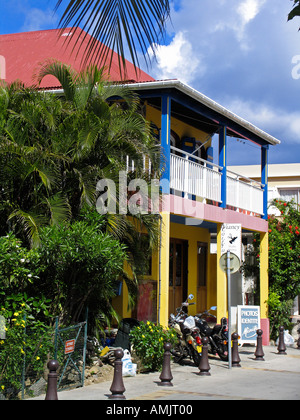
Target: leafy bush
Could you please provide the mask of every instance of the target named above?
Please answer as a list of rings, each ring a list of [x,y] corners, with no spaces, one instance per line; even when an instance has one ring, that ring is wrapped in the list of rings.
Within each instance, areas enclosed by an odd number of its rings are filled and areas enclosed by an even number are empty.
[[[136,354],[141,361],[143,366],[146,370],[155,371],[161,370],[163,361],[164,349],[164,343],[169,342],[174,345],[177,340],[175,331],[171,329],[165,329],[160,325],[156,325],[148,320],[147,323],[141,322],[139,326],[131,330],[130,335],[131,343]]]
[[[40,301],[30,298],[26,294],[20,295],[9,296],[0,308],[0,314],[5,320],[5,339],[0,340],[0,392],[8,399],[16,399],[22,387],[22,378],[25,385],[26,379],[30,379],[29,384],[32,384],[44,376],[44,370],[50,353],[53,348],[53,328],[49,327],[49,320],[44,322],[39,320],[41,311],[43,312],[43,316],[46,320],[48,313],[47,308],[48,302],[44,300]]]
[[[39,255],[37,250],[29,250],[25,247],[23,247],[21,241],[16,238],[14,234],[10,233],[8,235],[0,237],[0,306],[4,299],[5,300],[8,295],[20,293],[24,291],[31,284],[35,282],[35,280],[39,278]]]

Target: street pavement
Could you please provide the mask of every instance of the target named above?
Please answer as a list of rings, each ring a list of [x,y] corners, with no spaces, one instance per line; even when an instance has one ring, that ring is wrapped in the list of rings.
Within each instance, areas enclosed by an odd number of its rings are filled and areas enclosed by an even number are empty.
[[[147,373],[139,374],[134,377],[123,377],[126,401],[170,401],[170,404],[180,404],[179,402],[198,400],[300,400],[300,349],[287,346],[287,355],[279,355],[277,347],[271,346],[263,347],[265,361],[257,361],[254,356],[255,346],[244,346],[239,348],[240,363],[241,367],[228,368],[228,363],[222,361],[216,356],[209,356],[210,376],[199,376],[199,369],[188,360],[182,365],[171,363],[171,370],[173,378],[171,387],[160,386],[159,373]],[[105,400],[109,402],[106,407],[114,402],[107,397],[111,395],[110,388],[111,382],[104,382],[58,393],[58,400]],[[46,399],[44,395],[31,400],[39,400]]]

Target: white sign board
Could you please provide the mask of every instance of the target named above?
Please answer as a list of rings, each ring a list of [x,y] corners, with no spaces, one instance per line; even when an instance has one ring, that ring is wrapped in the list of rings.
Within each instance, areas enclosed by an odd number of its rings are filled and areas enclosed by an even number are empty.
[[[257,336],[256,332],[260,327],[260,306],[242,306],[238,305],[237,309],[238,327],[238,333],[240,337],[239,341],[241,344],[248,343],[256,344]]]
[[[223,224],[221,228],[221,256],[229,251],[237,256],[241,262],[241,253],[242,237],[242,233],[241,224]]]

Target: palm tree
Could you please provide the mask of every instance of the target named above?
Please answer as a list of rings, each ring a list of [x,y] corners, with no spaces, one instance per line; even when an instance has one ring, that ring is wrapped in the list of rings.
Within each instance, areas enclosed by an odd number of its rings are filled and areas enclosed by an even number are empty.
[[[56,152],[65,154],[70,159],[61,163],[64,191],[67,195],[72,211],[73,217],[78,217],[82,208],[86,205],[95,209],[98,196],[95,187],[98,181],[104,178],[114,180],[116,187],[116,195],[114,199],[118,210],[119,184],[119,171],[126,171],[126,163],[128,159],[135,162],[135,173],[128,173],[128,182],[132,176],[142,178],[150,185],[151,180],[151,174],[144,170],[145,157],[152,165],[152,170],[156,172],[159,178],[160,156],[160,147],[152,135],[150,125],[144,118],[139,109],[140,104],[137,96],[129,89],[123,86],[108,83],[102,70],[91,64],[86,70],[79,73],[75,72],[72,68],[54,60],[48,60],[41,67],[36,76],[38,83],[47,75],[56,76],[64,91],[64,108],[69,111],[64,123],[60,137],[67,147],[61,144]],[[141,258],[141,244],[145,242],[142,232],[147,234],[149,239],[148,248],[143,245],[143,249],[151,254],[151,249],[158,245],[159,233],[158,216],[150,214],[137,214],[130,217],[117,213],[106,215],[106,231],[126,244],[129,262],[135,279],[145,265],[145,258]]]
[[[70,208],[66,198],[62,192],[57,189],[59,178],[57,167],[58,162],[65,162],[67,157],[53,149],[52,136],[61,117],[62,107],[61,101],[53,96],[39,93],[33,89],[25,89],[21,83],[15,83],[10,86],[1,85],[0,90],[0,113],[2,117],[0,125],[0,171],[1,233],[4,234],[7,230],[7,224],[14,229],[29,241],[33,247],[39,244],[39,229],[42,225],[59,223],[70,218]]]
[[[149,46],[155,55],[155,46],[160,40],[165,30],[165,24],[170,15],[170,9],[169,0],[90,0],[86,1],[80,0],[70,0],[64,11],[59,23],[60,28],[66,28],[73,22],[72,29],[82,25],[82,30],[78,32],[72,32],[81,49],[86,35],[80,38],[82,31],[89,32],[92,36],[84,52],[84,60],[85,64],[91,61],[102,66],[109,62],[109,69],[112,63],[113,49],[117,52],[119,59],[119,64],[120,72],[126,72],[125,51],[127,46],[129,54],[136,70],[139,64],[137,45],[139,46],[148,66],[150,62]],[[56,11],[61,5],[63,0],[58,0],[56,6]],[[97,43],[97,39],[102,44]]]
[[[2,235],[11,229],[29,242],[31,246],[38,246],[40,242],[40,231],[42,226],[57,224],[82,217],[82,209],[87,207],[95,211],[97,198],[96,186],[99,179],[106,178],[114,180],[117,187],[115,202],[118,210],[118,193],[119,171],[126,171],[127,156],[135,162],[135,172],[128,174],[128,181],[133,177],[142,178],[150,184],[151,178],[149,171],[142,170],[145,158],[152,163],[153,169],[159,171],[160,148],[151,134],[151,128],[140,111],[138,98],[129,89],[104,82],[103,71],[92,65],[85,72],[77,73],[69,67],[55,61],[47,61],[36,76],[38,81],[48,74],[56,76],[62,85],[64,92],[63,96],[40,92],[34,89],[25,89],[20,85],[2,87],[0,91],[0,186],[0,211]],[[138,214],[131,217],[118,213],[106,215],[105,230],[126,245],[128,258],[135,282],[131,283],[136,286],[138,275],[142,273],[147,257],[141,250],[151,253],[151,249],[158,244],[159,231],[157,216],[150,214]],[[143,233],[148,234],[149,242],[146,247]]]

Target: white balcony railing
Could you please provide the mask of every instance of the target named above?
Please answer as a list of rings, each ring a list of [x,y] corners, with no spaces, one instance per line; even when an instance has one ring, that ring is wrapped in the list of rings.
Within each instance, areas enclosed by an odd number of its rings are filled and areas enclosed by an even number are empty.
[[[192,155],[174,147],[171,147],[170,168],[170,188],[184,194],[185,197],[195,196],[205,202],[208,200],[215,203],[222,203],[221,195],[222,167]],[[263,215],[263,185],[260,183],[227,170],[227,205],[238,209],[243,210],[256,214]]]
[[[221,203],[221,172],[222,168],[210,162],[204,160],[193,155],[186,153],[181,150],[171,146],[171,157],[170,188],[176,190],[188,195],[188,194],[203,198],[204,199]]]
[[[264,214],[263,205],[263,185],[260,183],[251,179],[244,177],[243,176],[227,170],[227,205],[231,206],[251,212],[257,214],[262,215]]]

